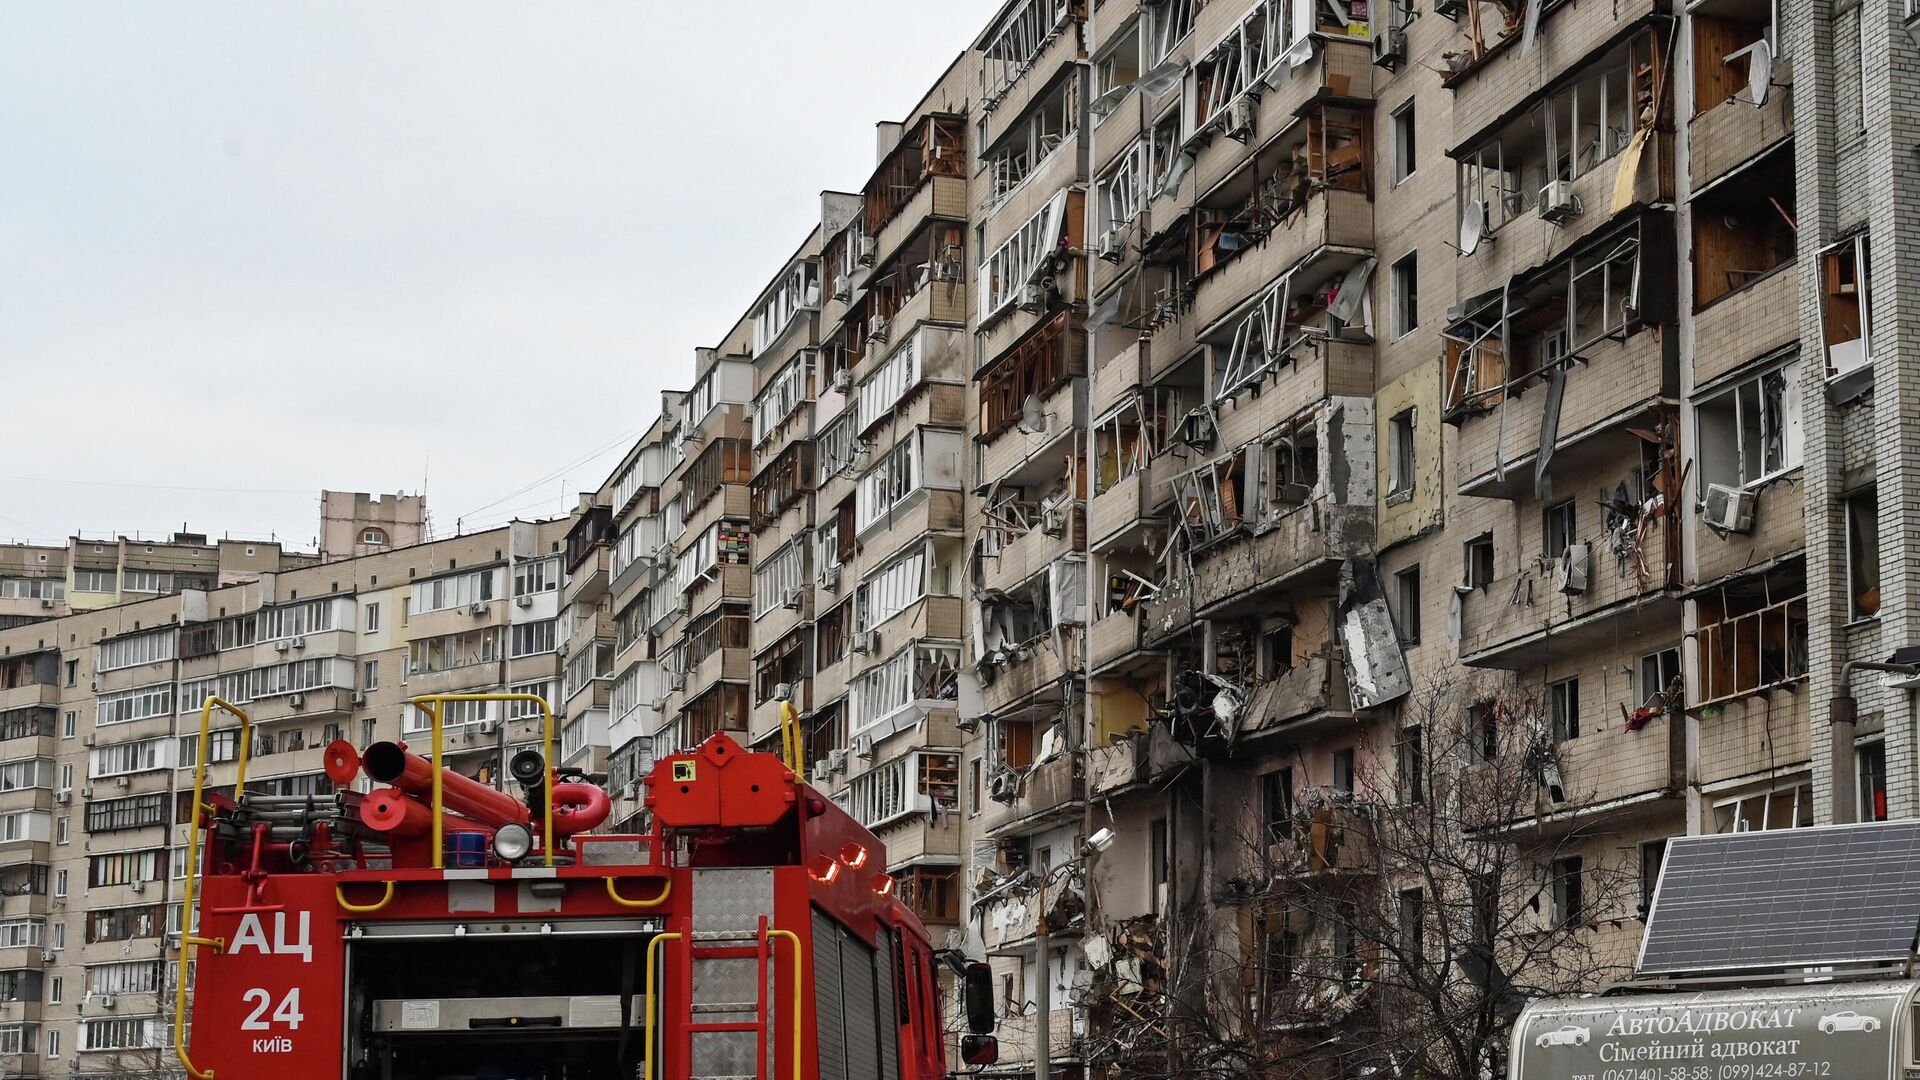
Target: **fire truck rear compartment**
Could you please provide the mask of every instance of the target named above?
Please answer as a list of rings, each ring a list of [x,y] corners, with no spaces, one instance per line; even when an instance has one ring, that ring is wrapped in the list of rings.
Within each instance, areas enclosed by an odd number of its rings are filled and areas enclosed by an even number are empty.
[[[353,941],[349,956],[349,1075],[355,1080],[624,1080],[633,1076],[641,1057],[645,1018],[645,934],[562,934],[504,926],[486,932],[405,938],[364,937]],[[623,996],[631,1000],[623,1025],[621,1004]]]

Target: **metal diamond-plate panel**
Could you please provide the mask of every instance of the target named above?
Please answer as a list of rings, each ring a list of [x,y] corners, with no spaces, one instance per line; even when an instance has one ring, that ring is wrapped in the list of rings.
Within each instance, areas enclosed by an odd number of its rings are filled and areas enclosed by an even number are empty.
[[[757,1006],[756,978],[758,974],[758,962],[752,958],[696,958],[692,964],[692,1004],[698,1007],[719,1004],[744,1005],[750,1014]],[[725,1020],[731,1021],[736,1018],[728,1015]]]
[[[710,932],[734,932],[751,935],[757,933],[760,915],[773,911],[773,871],[769,868],[714,868],[693,871],[692,921],[695,934]]]
[[[696,1078],[751,1077],[758,1075],[755,1063],[757,1038],[754,1032],[696,1032],[691,1034],[690,1075]]]

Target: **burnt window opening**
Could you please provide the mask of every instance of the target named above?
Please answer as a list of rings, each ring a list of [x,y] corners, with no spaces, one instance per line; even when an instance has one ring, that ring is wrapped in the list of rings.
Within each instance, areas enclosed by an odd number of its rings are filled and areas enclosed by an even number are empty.
[[[1726,296],[1793,264],[1797,245],[1797,217],[1792,144],[1785,144],[1694,198],[1692,205],[1692,254],[1696,311]]]

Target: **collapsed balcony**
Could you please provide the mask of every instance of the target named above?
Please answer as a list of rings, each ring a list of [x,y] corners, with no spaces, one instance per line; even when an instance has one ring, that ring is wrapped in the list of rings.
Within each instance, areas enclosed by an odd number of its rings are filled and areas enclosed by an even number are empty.
[[[1086,616],[1086,567],[1084,557],[1068,554],[1022,584],[1004,592],[987,592],[980,595],[975,666],[985,708],[996,713],[1012,706],[1064,700],[1069,676],[1078,673]]]
[[[1459,494],[1510,499],[1551,491],[1556,477],[1586,461],[1636,455],[1640,439],[1633,430],[1652,427],[1656,411],[1677,398],[1678,344],[1670,331],[1675,296],[1670,215],[1648,213],[1551,265],[1462,304],[1460,316],[1445,330],[1444,418],[1458,427]]]

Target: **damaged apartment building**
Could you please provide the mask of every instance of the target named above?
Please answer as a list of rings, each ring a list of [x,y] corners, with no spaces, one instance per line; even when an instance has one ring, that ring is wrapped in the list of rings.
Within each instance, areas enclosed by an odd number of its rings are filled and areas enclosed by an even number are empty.
[[[1895,302],[1916,161],[1900,141],[1916,103],[1889,80],[1915,48],[1904,10],[1844,1],[1820,12],[1735,0],[1009,0],[906,116],[878,124],[874,170],[857,190],[822,194],[820,218],[598,496],[612,537],[610,768],[627,793],[650,759],[723,729],[773,749],[793,716],[811,778],[886,839],[897,889],[944,941],[994,965],[1001,1013],[999,1074],[1157,1072],[1208,1065],[1200,1043],[1318,1047],[1321,1075],[1361,1072],[1377,952],[1306,897],[1388,906],[1419,929],[1429,899],[1386,869],[1368,839],[1451,765],[1517,760],[1536,792],[1493,828],[1530,864],[1514,927],[1575,926],[1603,956],[1631,943],[1667,837],[1920,812],[1909,691],[1906,544],[1920,492],[1897,432],[1920,417],[1920,390],[1890,362],[1916,317]]]

